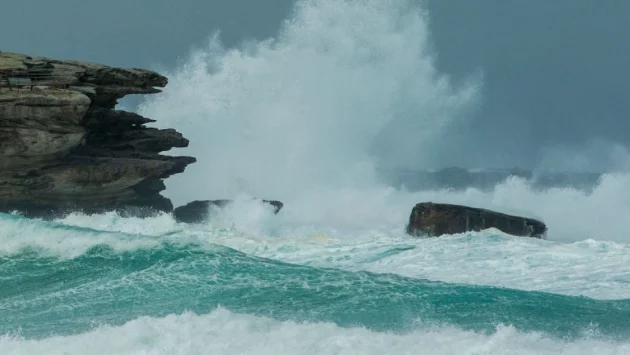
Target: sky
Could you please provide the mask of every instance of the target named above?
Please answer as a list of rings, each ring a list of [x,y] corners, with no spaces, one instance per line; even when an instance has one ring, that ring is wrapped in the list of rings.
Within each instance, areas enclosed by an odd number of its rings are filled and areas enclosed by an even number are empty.
[[[630,142],[630,85],[630,2],[623,0],[536,0],[524,1],[482,0],[428,0],[423,3],[429,14],[431,38],[439,70],[458,82],[477,72],[483,75],[482,99],[479,107],[464,124],[451,132],[454,143],[450,156],[444,160],[446,165],[501,167],[554,167],[584,170],[620,169],[619,162],[628,162],[627,153]],[[114,66],[150,68],[172,67],[187,55],[191,47],[203,43],[213,31],[220,30],[223,42],[231,47],[246,39],[263,39],[273,35],[291,11],[293,0],[119,0],[97,1],[75,0],[3,0],[0,6],[3,15],[0,24],[0,50],[25,53],[63,59],[87,60]],[[456,154],[460,147],[466,147],[466,154]]]

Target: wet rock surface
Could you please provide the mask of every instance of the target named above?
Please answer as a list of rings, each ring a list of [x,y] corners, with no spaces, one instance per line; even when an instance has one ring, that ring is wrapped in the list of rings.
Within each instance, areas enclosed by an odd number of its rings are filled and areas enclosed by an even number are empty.
[[[473,231],[480,231],[495,228],[507,234],[524,237],[544,238],[548,227],[542,222],[535,219],[509,215],[485,209],[459,205],[425,202],[417,204],[412,210],[407,227],[407,233],[413,236],[419,236],[438,237],[444,235],[463,233]]]
[[[212,208],[223,208],[234,202],[233,200],[223,199],[225,200],[211,200],[195,201],[174,209],[173,215],[178,222],[189,223],[202,223],[209,220]],[[272,200],[257,200],[273,207],[273,213],[278,214],[283,207],[283,202]]]

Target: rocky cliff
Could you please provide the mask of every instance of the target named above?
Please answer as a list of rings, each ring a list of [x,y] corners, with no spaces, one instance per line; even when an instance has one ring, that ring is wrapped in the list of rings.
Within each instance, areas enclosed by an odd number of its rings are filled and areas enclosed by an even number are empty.
[[[170,201],[159,194],[164,188],[163,180],[174,174],[183,172],[187,165],[195,162],[195,158],[166,156],[159,154],[175,147],[186,147],[190,142],[175,130],[149,128],[145,125],[154,121],[136,114],[115,109],[118,99],[130,94],[151,94],[160,92],[159,88],[167,85],[167,78],[154,72],[141,69],[120,69],[93,63],[50,59],[0,51],[0,212],[19,211],[28,216],[50,216],[78,210],[88,213],[112,210],[172,211],[173,207]]]

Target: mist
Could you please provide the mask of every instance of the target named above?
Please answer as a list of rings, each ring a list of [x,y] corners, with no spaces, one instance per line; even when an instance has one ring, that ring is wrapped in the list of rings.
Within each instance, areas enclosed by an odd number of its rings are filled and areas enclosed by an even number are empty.
[[[373,187],[376,179],[375,167],[397,168],[411,163],[430,165],[435,157],[433,148],[443,145],[442,135],[458,120],[463,119],[478,95],[478,83],[474,81],[455,87],[435,69],[433,56],[425,50],[429,47],[426,14],[412,4],[401,2],[319,0],[300,2],[295,11],[275,37],[232,48],[223,45],[218,34],[197,50],[185,64],[166,75],[173,79],[162,95],[151,97],[142,105],[140,113],[156,119],[161,126],[175,127],[192,141],[186,153],[199,158],[177,184],[177,189],[192,197],[197,193],[203,177],[213,181],[212,185],[202,187],[205,193],[212,196],[245,192],[257,196],[274,196],[285,199],[309,189],[336,189]]]
[[[630,142],[630,101],[626,97],[630,89],[630,42],[625,39],[630,26],[630,3],[618,1],[596,2],[576,2],[571,0],[512,2],[493,0],[468,1],[464,0],[415,2],[427,12],[427,37],[417,39],[428,43],[426,49],[432,56],[436,70],[456,86],[479,82],[478,99],[440,137],[447,143],[432,145],[422,158],[400,151],[383,158],[382,164],[421,168],[460,167],[510,167],[612,171],[625,170],[623,153]],[[293,1],[219,0],[210,2],[199,0],[183,0],[177,3],[161,0],[90,2],[75,0],[48,2],[32,0],[7,0],[2,3],[3,19],[0,23],[0,50],[71,59],[95,61],[110,65],[172,71],[186,61],[192,48],[201,48],[216,31],[220,31],[221,41],[226,48],[234,48],[244,41],[258,41],[274,36],[292,11]],[[133,109],[141,98],[122,100],[123,107]],[[410,136],[422,132],[402,130]],[[408,138],[408,146],[416,141]]]

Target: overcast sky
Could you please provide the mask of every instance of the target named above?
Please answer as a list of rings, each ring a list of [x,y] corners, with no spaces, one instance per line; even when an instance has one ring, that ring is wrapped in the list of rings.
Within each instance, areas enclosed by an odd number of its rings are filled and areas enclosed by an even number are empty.
[[[430,0],[426,3],[430,16],[430,26],[439,69],[459,79],[479,69],[484,75],[483,100],[480,110],[453,136],[468,147],[465,162],[454,146],[452,163],[477,165],[532,166],[541,161],[541,153],[547,148],[562,145],[586,154],[598,149],[591,159],[595,160],[607,144],[592,148],[587,139],[630,145],[630,137],[630,2],[623,0],[533,0],[529,1],[479,0]],[[0,8],[3,16],[0,22],[0,50],[71,59],[94,61],[110,65],[153,68],[157,65],[173,66],[179,58],[184,57],[191,46],[202,42],[216,29],[221,29],[223,41],[230,47],[245,38],[265,38],[274,34],[291,9],[292,0],[116,0],[100,1],[78,0],[3,0]]]

